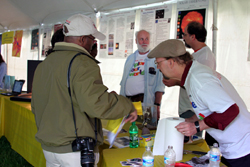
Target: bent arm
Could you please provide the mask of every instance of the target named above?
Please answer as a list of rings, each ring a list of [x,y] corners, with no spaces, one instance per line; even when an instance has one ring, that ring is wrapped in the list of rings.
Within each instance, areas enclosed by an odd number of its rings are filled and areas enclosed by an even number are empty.
[[[200,131],[207,129],[212,128],[223,130],[234,120],[239,113],[239,109],[237,105],[235,104],[232,105],[232,106],[228,108],[225,112],[221,113],[217,113],[215,112],[208,116],[204,119],[200,121],[199,120]],[[194,123],[190,122],[183,122],[176,126],[176,129],[187,136],[191,136],[197,133],[197,131]]]
[[[215,112],[212,114],[208,116],[204,119],[204,123],[208,126],[217,129],[224,130],[236,117],[239,113],[239,106],[238,108],[237,104],[233,104],[232,106],[228,108],[225,112],[221,113],[217,113]]]
[[[161,103],[163,92],[155,92],[155,103],[160,104],[161,104]]]
[[[155,102],[154,102],[156,106],[157,104],[157,119],[161,118],[160,117],[160,106],[162,98],[163,92],[155,92]]]

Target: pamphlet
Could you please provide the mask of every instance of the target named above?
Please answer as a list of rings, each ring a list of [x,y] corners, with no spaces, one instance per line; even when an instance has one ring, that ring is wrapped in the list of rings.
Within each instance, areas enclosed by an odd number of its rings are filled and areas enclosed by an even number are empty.
[[[107,138],[109,139],[107,139],[110,144],[110,148],[109,146],[110,149],[113,145],[116,137],[118,135],[125,123],[125,118],[126,120],[127,116],[124,117],[116,120],[110,121],[109,121],[106,128],[108,131]]]
[[[113,146],[115,139],[119,133],[122,129],[123,125],[124,126],[126,118],[130,115],[128,115],[116,120],[109,120],[105,129],[108,130],[107,139],[108,137],[107,141],[111,144],[110,145],[109,149],[110,148]],[[133,102],[133,104],[138,113],[141,112],[142,112],[142,107],[141,102]]]

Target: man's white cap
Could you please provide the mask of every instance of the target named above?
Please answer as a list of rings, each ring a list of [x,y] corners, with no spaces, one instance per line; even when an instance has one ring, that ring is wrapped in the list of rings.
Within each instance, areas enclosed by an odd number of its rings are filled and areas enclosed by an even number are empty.
[[[77,14],[70,17],[70,18],[65,21],[64,26],[66,26],[68,30],[68,31],[66,34],[64,31],[64,35],[67,36],[78,36],[91,35],[100,40],[104,40],[106,37],[106,36],[97,30],[95,25],[92,20],[88,17],[84,15],[80,14]]]

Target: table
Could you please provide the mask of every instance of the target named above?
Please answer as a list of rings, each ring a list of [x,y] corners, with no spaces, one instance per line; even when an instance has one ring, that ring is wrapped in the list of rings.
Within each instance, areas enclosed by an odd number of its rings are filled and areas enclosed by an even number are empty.
[[[36,167],[45,167],[46,163],[40,143],[36,141],[35,136],[37,132],[34,115],[31,111],[31,106],[30,102],[23,102],[11,101],[9,97],[0,95],[0,137],[4,135],[10,143],[13,150],[17,152],[32,165]]]
[[[142,154],[144,153],[146,149],[141,147],[137,148],[133,148],[113,149],[104,149],[103,152],[103,167],[116,167],[121,166],[120,161],[126,161],[127,159],[138,158],[142,158]],[[206,152],[209,151],[208,145],[207,145],[205,141],[202,142],[197,144],[184,144],[184,148],[185,150],[200,151]],[[164,156],[154,156],[154,167],[160,167],[164,166]],[[198,155],[190,154],[184,154],[183,156],[183,160],[180,162],[184,162],[189,160]],[[115,159],[114,157],[115,155]]]
[[[37,130],[34,115],[31,111],[31,106],[30,102],[25,102],[11,101],[9,97],[0,95],[0,137],[4,135],[10,143],[13,150],[17,152],[31,164],[36,167],[45,167],[46,163],[40,143],[36,141],[35,136]],[[145,148],[131,148],[115,149],[117,148],[107,149],[109,145],[105,144],[99,147],[100,153],[100,160],[98,166],[101,167],[114,167],[121,166],[120,161],[137,157],[141,157],[145,150]],[[206,143],[201,143],[197,145],[185,145],[184,149],[200,151],[208,151],[208,147]],[[155,167],[162,166],[163,162],[163,156],[155,156]],[[190,160],[194,155],[189,154],[183,156],[183,160]],[[126,124],[124,128],[128,129],[130,124]],[[129,135],[127,134],[121,134],[124,135]],[[105,124],[105,121],[102,122]]]

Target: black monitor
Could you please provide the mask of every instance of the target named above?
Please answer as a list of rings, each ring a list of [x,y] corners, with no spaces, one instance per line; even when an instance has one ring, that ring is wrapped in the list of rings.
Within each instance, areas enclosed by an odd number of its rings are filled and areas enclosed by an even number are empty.
[[[34,75],[36,68],[38,65],[38,64],[42,62],[42,60],[28,60],[27,67],[27,93],[31,93],[32,91],[32,84]]]

